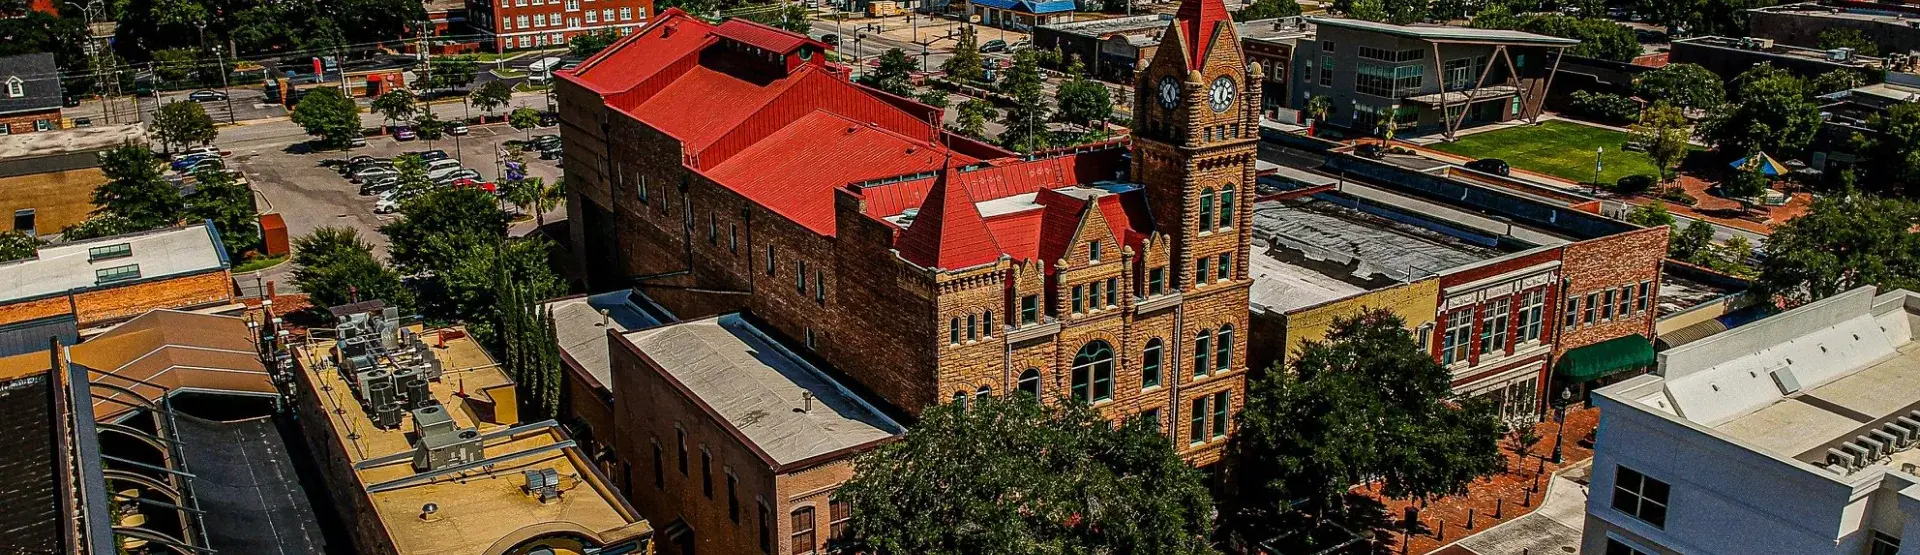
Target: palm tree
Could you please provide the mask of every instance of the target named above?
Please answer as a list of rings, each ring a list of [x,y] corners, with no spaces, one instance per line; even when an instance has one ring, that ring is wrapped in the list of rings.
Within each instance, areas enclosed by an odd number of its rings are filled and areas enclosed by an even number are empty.
[[[1309,133],[1311,136],[1314,127],[1317,127],[1318,123],[1326,118],[1330,113],[1332,109],[1332,102],[1329,97],[1322,95],[1315,95],[1309,99],[1304,110],[1307,115],[1312,121],[1310,125]]]
[[[532,210],[538,228],[544,228],[544,212],[554,209],[566,195],[563,179],[557,179],[550,183],[540,177],[531,177],[506,183],[503,198],[513,204],[523,213]]]

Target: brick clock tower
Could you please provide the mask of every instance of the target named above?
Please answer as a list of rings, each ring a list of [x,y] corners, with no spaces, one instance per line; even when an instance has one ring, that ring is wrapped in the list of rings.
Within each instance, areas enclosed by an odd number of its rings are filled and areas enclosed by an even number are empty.
[[[1249,255],[1262,77],[1257,66],[1249,68],[1222,0],[1183,0],[1153,60],[1135,73],[1135,123],[1132,176],[1145,190],[1157,233],[1169,238],[1173,277],[1183,298],[1178,322],[1183,358],[1192,365],[1199,351],[1215,351],[1212,361],[1217,365],[1223,348],[1230,353],[1231,366],[1212,375],[1234,383],[1203,383],[1192,373],[1194,394],[1213,390],[1244,392],[1250,280],[1244,265]],[[1236,412],[1243,401],[1236,392],[1228,405]],[[1197,409],[1182,399],[1181,412]],[[1218,393],[1207,408],[1217,411]]]

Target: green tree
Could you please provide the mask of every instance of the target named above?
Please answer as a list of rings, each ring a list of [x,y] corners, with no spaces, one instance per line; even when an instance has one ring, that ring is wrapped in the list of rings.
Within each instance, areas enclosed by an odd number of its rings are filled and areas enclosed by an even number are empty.
[[[41,242],[35,238],[19,231],[8,230],[0,233],[0,262],[17,260],[35,257]]]
[[[405,287],[398,273],[374,257],[371,245],[360,238],[355,230],[345,227],[322,227],[307,235],[294,239],[294,266],[293,283],[302,291],[308,294],[315,305],[325,307],[381,298],[397,306],[412,307],[413,293]]]
[[[1002,92],[1012,97],[1012,105],[1006,110],[1002,121],[1006,128],[999,138],[1002,145],[1018,151],[1030,152],[1047,148],[1051,145],[1051,134],[1047,126],[1050,116],[1043,84],[1044,78],[1040,71],[1036,54],[1031,48],[1015,54],[1013,67],[1009,69],[999,83]]]
[[[1674,167],[1688,152],[1690,131],[1685,117],[1678,108],[1663,101],[1658,101],[1641,113],[1640,122],[1632,127],[1632,134],[1636,142],[1643,146],[1647,155],[1654,163],[1662,181],[1669,178]]]
[[[1830,71],[1816,77],[1808,84],[1808,94],[1819,96],[1848,90],[1865,85],[1867,81],[1866,76],[1857,71],[1843,68]]]
[[[462,55],[460,56],[442,56],[431,58],[429,62],[429,72],[428,87],[433,90],[439,90],[463,88],[472,83],[477,73],[477,60],[472,56]]]
[[[183,204],[179,189],[164,177],[162,160],[144,145],[128,142],[101,155],[101,168],[108,181],[95,189],[91,198],[97,213],[108,213],[123,218],[136,229],[141,230],[173,225],[181,220]]]
[[[958,105],[958,111],[954,131],[962,135],[976,139],[986,139],[986,123],[995,117],[996,111],[992,104],[986,101],[977,99],[969,99]]]
[[[588,58],[611,46],[620,37],[614,29],[608,28],[579,34],[569,39],[567,44],[570,56],[582,59]]]
[[[891,48],[881,54],[878,67],[873,71],[865,73],[860,79],[862,83],[882,91],[898,96],[911,98],[913,94],[911,75],[916,66],[900,48]]]
[[[1237,21],[1249,21],[1301,15],[1302,9],[1296,0],[1255,0],[1232,16]]]
[[[977,33],[972,25],[966,25],[959,28],[952,56],[942,63],[942,71],[951,79],[968,82],[980,82],[983,78],[983,58],[979,52]]]
[[[410,273],[428,273],[443,274],[455,264],[466,251],[489,246],[505,236],[507,219],[490,193],[475,188],[444,188],[430,191],[401,204],[399,211],[400,217],[380,229],[388,236],[390,258],[397,267]]]
[[[1504,4],[1494,4],[1474,14],[1470,23],[1472,27],[1486,29],[1517,29],[1520,24],[1520,19]]]
[[[531,140],[532,130],[538,127],[540,122],[540,116],[538,111],[529,107],[522,107],[512,110],[509,114],[508,122],[512,127],[526,131],[528,140]]]
[[[398,172],[396,190],[400,192],[396,196],[407,198],[418,196],[435,189],[436,185],[428,176],[425,162],[417,154],[404,154],[393,159],[395,171]]]
[[[1736,103],[1712,113],[1700,127],[1699,134],[1728,156],[1763,152],[1777,156],[1798,154],[1809,143],[1820,124],[1819,106],[1806,93],[1805,83],[1793,75],[1763,63],[1744,73],[1735,81]]]
[[[1215,554],[1209,543],[1211,499],[1199,473],[1177,456],[1156,423],[1137,418],[1120,425],[1108,424],[1083,403],[1061,400],[1042,405],[1027,395],[985,397],[928,408],[902,441],[891,442],[855,460],[855,474],[835,495],[851,505],[852,534],[867,552],[939,555],[1020,555],[1040,553]]]
[[[301,126],[308,135],[318,137],[324,145],[338,148],[346,146],[349,140],[362,134],[358,106],[335,87],[322,87],[311,91],[299,100],[289,117],[296,124]]]
[[[1567,50],[1568,54],[1623,62],[1631,60],[1642,53],[1634,31],[1630,28],[1610,20],[1598,18],[1578,18],[1564,15],[1552,14],[1548,15],[1532,15],[1522,18],[1518,28],[1524,31],[1551,36],[1581,40],[1580,44]]]
[[[1316,121],[1321,121],[1328,117],[1332,111],[1332,101],[1330,97],[1323,95],[1314,95],[1309,98],[1304,111],[1308,117]]]
[[[1354,485],[1378,479],[1387,497],[1417,499],[1460,493],[1476,478],[1501,471],[1504,460],[1499,453],[1500,424],[1493,406],[1477,400],[1451,400],[1451,374],[1418,345],[1402,319],[1389,311],[1370,309],[1354,316],[1336,318],[1324,341],[1310,341],[1301,346],[1290,369],[1275,368],[1250,384],[1240,419],[1240,433],[1229,449],[1238,470],[1234,486],[1257,520],[1293,513],[1295,501],[1304,501],[1301,509],[1322,518],[1343,513],[1343,495]]]
[[[510,85],[503,81],[496,80],[487,82],[469,95],[474,106],[481,108],[485,116],[491,117],[494,111],[507,105],[511,100],[512,90]]]
[[[546,269],[545,252],[546,243],[542,238],[504,242],[490,249],[484,249],[465,259],[457,271],[474,274],[486,288],[475,307],[487,309],[488,315],[469,320],[469,329],[476,330],[476,336],[502,354],[501,364],[516,382],[521,409],[532,418],[546,419],[558,416],[561,393],[561,361],[551,313],[538,302],[559,293],[558,280]]]
[[[1664,100],[1680,107],[1705,109],[1719,106],[1725,99],[1725,87],[1721,78],[1705,68],[1696,64],[1684,63],[1673,63],[1642,74],[1635,81],[1635,94],[1647,100]]]
[[[1851,138],[1855,149],[1862,159],[1855,165],[1866,178],[1865,182],[1875,184],[1869,190],[1880,194],[1901,196],[1906,199],[1920,196],[1920,104],[1900,103],[1883,113],[1869,118],[1866,126],[1869,132],[1856,134]]]
[[[540,177],[531,177],[509,182],[503,185],[503,199],[513,204],[523,213],[531,211],[538,227],[544,227],[544,213],[558,206],[566,196],[563,180],[556,180],[550,183]]]
[[[931,89],[915,96],[916,100],[922,103],[935,108],[945,109],[950,107],[949,96],[947,92],[939,89]]]
[[[170,48],[156,51],[152,53],[154,74],[167,86],[178,87],[194,75],[195,68],[199,63],[199,55],[195,50],[186,48]]]
[[[212,221],[228,253],[232,256],[237,257],[256,247],[260,239],[258,220],[251,189],[236,178],[234,173],[223,170],[203,170],[195,173],[196,183],[194,193],[186,198],[189,217],[196,221]]]
[[[60,232],[60,236],[63,241],[73,241],[118,235],[140,231],[147,229],[136,225],[129,219],[115,214],[96,212],[86,219],[66,227]]]
[[[1712,242],[1715,231],[1711,224],[1702,219],[1696,219],[1676,235],[1670,238],[1669,255],[1674,258],[1685,260],[1693,260],[1708,248]]]
[[[1836,27],[1820,32],[1817,41],[1817,47],[1823,50],[1830,50],[1840,48],[1853,48],[1856,54],[1867,56],[1877,56],[1880,50],[1878,44],[1872,40],[1859,30],[1854,28]]]
[[[411,118],[418,110],[419,99],[410,91],[403,89],[395,89],[382,94],[371,103],[371,109],[382,116],[388,126],[392,126],[395,121],[404,121]]]
[[[1920,236],[1910,231],[1920,220],[1920,207],[1911,201],[1856,194],[1817,198],[1810,211],[1779,226],[1766,242],[1767,255],[1760,266],[1754,289],[1761,299],[1782,299],[1788,307],[1810,302],[1865,285],[1920,290]]]
[[[1367,21],[1384,22],[1388,21],[1392,16],[1383,0],[1351,0],[1351,6],[1347,11],[1348,16],[1353,18]]]
[[[502,279],[526,301],[536,301],[557,296],[565,292],[565,285],[552,270],[549,261],[552,242],[537,237],[520,239],[504,239],[464,251],[444,276],[445,290],[453,309],[452,316],[468,324],[469,328],[483,344],[497,349],[511,340],[512,323],[504,321],[517,315],[512,312],[519,307],[505,293],[510,289],[502,286]]]
[[[1756,159],[1745,167],[1735,170],[1730,177],[1721,184],[1722,192],[1727,196],[1748,204],[1758,197],[1764,195],[1770,188],[1770,179],[1759,171],[1759,163]]]
[[[411,123],[419,138],[427,142],[431,146],[432,142],[442,139],[449,126],[447,122],[441,119],[429,109],[420,112]]]
[[[1668,210],[1664,202],[1655,201],[1650,203],[1636,206],[1625,216],[1625,221],[1649,228],[1663,226],[1675,227],[1675,219]]]
[[[217,131],[213,120],[199,103],[186,101],[175,101],[164,105],[155,112],[150,128],[155,136],[169,152],[176,146],[211,143],[217,136]]]
[[[1076,60],[1070,64],[1066,72],[1072,78],[1057,87],[1056,94],[1057,110],[1055,120],[1092,130],[1110,118],[1114,108],[1110,92],[1105,85],[1090,78],[1080,63]]]

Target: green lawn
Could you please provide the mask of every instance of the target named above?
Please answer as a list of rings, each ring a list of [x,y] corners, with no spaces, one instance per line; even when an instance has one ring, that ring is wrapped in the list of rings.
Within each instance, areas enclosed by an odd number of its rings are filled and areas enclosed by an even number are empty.
[[[1626,133],[1557,120],[1548,120],[1537,126],[1519,126],[1467,135],[1452,143],[1434,143],[1427,148],[1474,158],[1496,158],[1504,160],[1513,167],[1584,183],[1594,180],[1596,146],[1604,148],[1601,183],[1610,184],[1629,174],[1656,174],[1654,163],[1643,153],[1626,151],[1623,146],[1631,137]]]

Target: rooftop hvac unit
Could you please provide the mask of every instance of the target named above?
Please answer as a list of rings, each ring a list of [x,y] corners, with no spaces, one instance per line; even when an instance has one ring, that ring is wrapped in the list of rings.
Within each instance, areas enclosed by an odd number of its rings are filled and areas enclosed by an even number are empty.
[[[393,430],[398,429],[401,421],[401,415],[404,410],[403,405],[397,402],[391,402],[381,405],[377,405],[376,414],[377,425],[382,429]]]
[[[345,360],[345,366],[348,372],[355,374],[374,370],[377,362],[375,355],[369,354],[364,354],[356,356],[350,357]]]
[[[1900,450],[1902,446],[1900,438],[1884,430],[1871,430],[1865,435],[1885,445],[1889,454],[1896,451]]]
[[[1877,460],[1888,456],[1889,452],[1886,444],[1870,438],[1860,437],[1852,442],[1863,447],[1867,450],[1866,456],[1870,461]]]
[[[390,381],[390,375],[386,370],[375,368],[360,371],[356,373],[356,388],[362,395],[366,395],[370,386],[374,383],[386,381]]]
[[[1895,438],[1895,442],[1898,447],[1903,449],[1912,447],[1916,439],[1916,433],[1915,429],[1899,422],[1887,422],[1881,429],[1886,433]]]
[[[537,496],[542,503],[548,502],[560,496],[560,478],[557,469],[547,468],[546,469],[530,470],[523,471],[525,482],[523,492],[531,496]]]
[[[1920,441],[1920,419],[1906,416],[1900,416],[1895,418],[1893,423],[1897,423],[1903,427],[1911,431],[1911,440]]]
[[[1801,390],[1801,386],[1790,367],[1782,366],[1781,367],[1770,370],[1769,373],[1777,388],[1781,391],[1783,395],[1790,395]]]
[[[430,380],[439,380],[443,374],[443,369],[441,361],[431,352],[427,352],[423,358],[424,365],[422,369],[422,375]]]
[[[383,408],[398,401],[394,384],[391,380],[381,380],[369,383],[365,391],[366,395],[367,406],[378,409]]]
[[[422,436],[453,432],[456,426],[449,413],[442,407],[438,405],[434,405],[416,409],[411,412],[416,433]]]
[[[437,402],[433,398],[429,387],[429,383],[424,377],[415,376],[403,384],[407,392],[407,398],[411,408],[418,409],[434,406]]]
[[[418,376],[418,369],[403,366],[395,369],[390,376],[395,389],[396,400],[408,405],[409,409],[416,402],[409,384]]]
[[[384,348],[391,351],[397,349],[400,345],[397,333],[400,321],[397,307],[387,307],[381,311],[379,320],[376,325],[379,340]]]
[[[1865,447],[1853,442],[1849,442],[1841,445],[1839,448],[1855,456],[1851,468],[1857,469],[1865,466],[1866,462],[1871,460],[1870,451]]]
[[[416,471],[436,470],[481,461],[484,457],[482,437],[478,431],[470,429],[460,429],[440,433],[426,434],[415,445],[413,464]]]
[[[1858,456],[1856,454],[1838,449],[1832,448],[1827,450],[1826,459],[1826,463],[1831,467],[1837,467],[1852,470],[1860,467]]]
[[[1826,51],[1826,56],[1829,61],[1847,61],[1851,59],[1854,49],[1845,47],[1830,49]]]
[[[1763,38],[1752,38],[1754,48],[1761,50],[1769,50],[1775,47],[1775,42],[1773,39]]]

